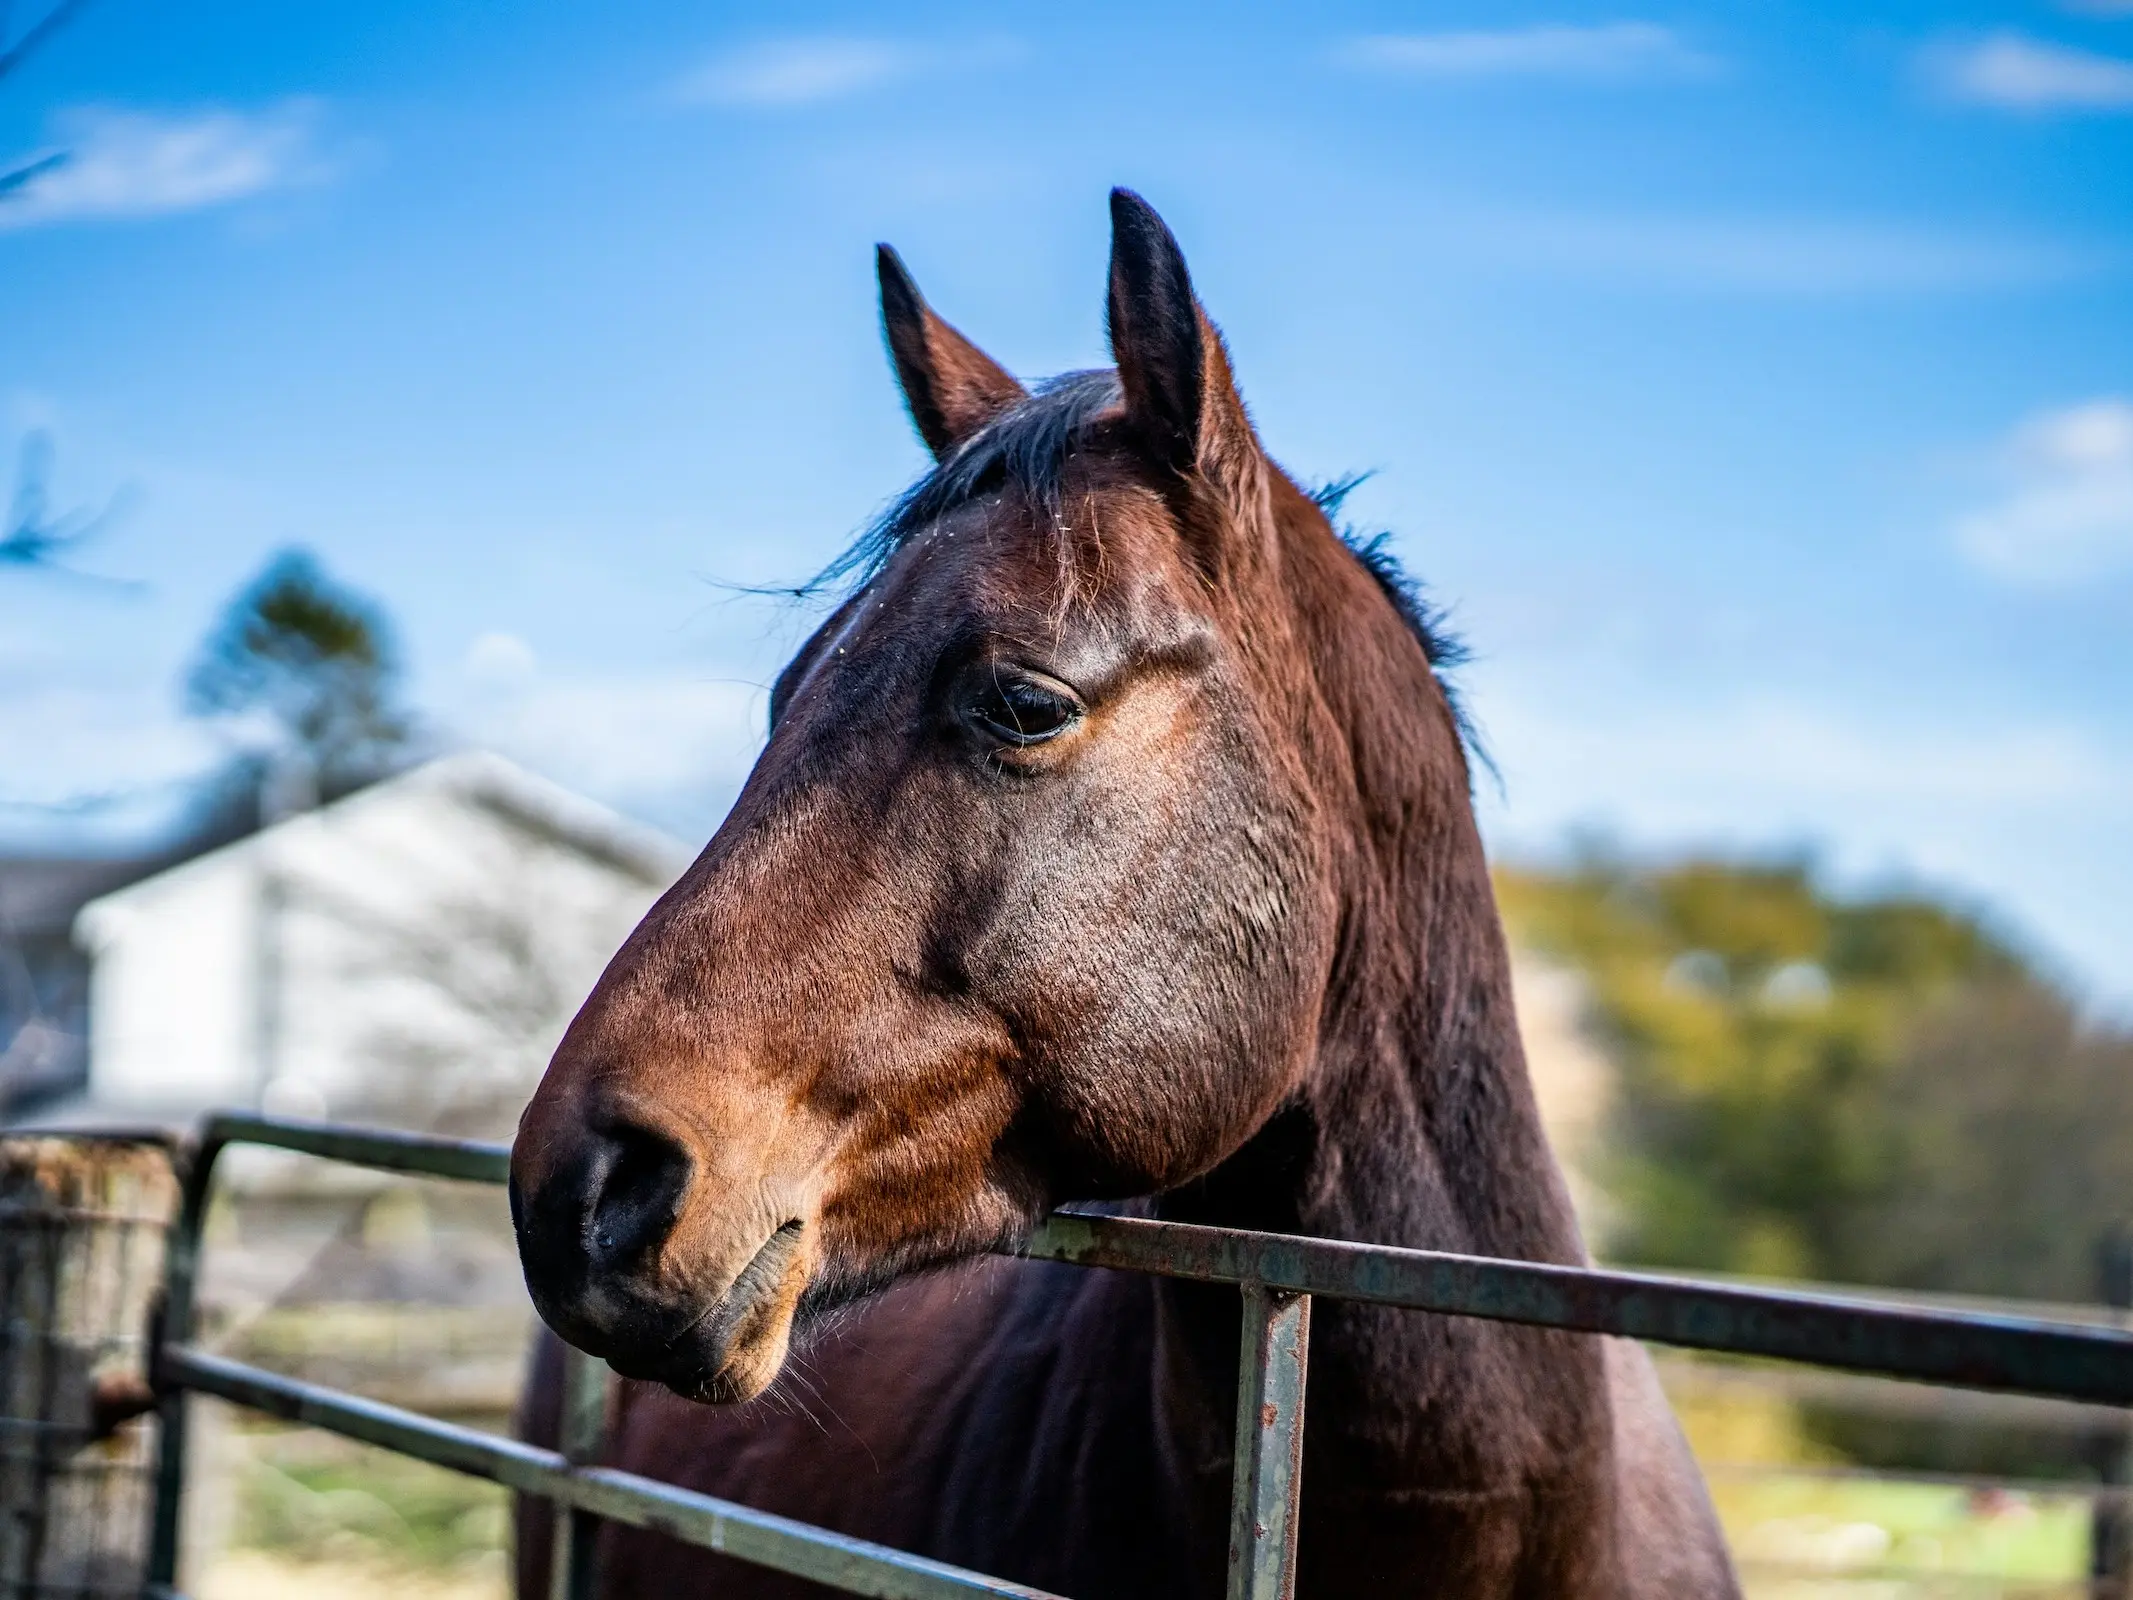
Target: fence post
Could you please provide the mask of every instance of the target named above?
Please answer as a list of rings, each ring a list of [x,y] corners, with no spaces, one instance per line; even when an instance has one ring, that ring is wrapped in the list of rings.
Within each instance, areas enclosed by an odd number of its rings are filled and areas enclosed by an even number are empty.
[[[2133,1434],[2123,1422],[2102,1432],[2097,1439],[2097,1467],[2104,1492],[2092,1501],[2090,1574],[2092,1594],[2099,1600],[2133,1600],[2133,1507],[2126,1494],[2133,1482]],[[2098,1242],[2099,1299],[2122,1313],[2116,1320],[2123,1327],[2133,1320],[2133,1223],[2113,1228]]]
[[[1228,1592],[1229,1600],[1291,1600],[1294,1592],[1311,1297],[1247,1282],[1241,1285],[1243,1306],[1236,1424]]]
[[[609,1386],[607,1369],[602,1362],[565,1343],[558,1449],[571,1465],[598,1465],[604,1447]],[[552,1517],[553,1543],[550,1573],[550,1600],[590,1600],[596,1591],[596,1560],[599,1519],[588,1513],[557,1506]]]
[[[150,1377],[158,1392],[158,1454],[154,1503],[150,1520],[148,1573],[145,1593],[152,1596],[176,1594],[178,1576],[182,1506],[186,1472],[187,1396],[183,1390],[161,1383],[159,1350],[150,1350]],[[181,1205],[169,1239],[165,1269],[165,1293],[149,1333],[158,1346],[187,1343],[194,1333],[198,1268],[211,1171],[221,1147],[204,1138],[185,1162]]]
[[[145,1566],[145,1497],[150,1485],[150,1443],[142,1429],[123,1425],[149,1408],[144,1342],[149,1305],[162,1279],[165,1234],[177,1196],[170,1148],[157,1138],[25,1136],[0,1140],[0,1593],[117,1593],[139,1587]]]

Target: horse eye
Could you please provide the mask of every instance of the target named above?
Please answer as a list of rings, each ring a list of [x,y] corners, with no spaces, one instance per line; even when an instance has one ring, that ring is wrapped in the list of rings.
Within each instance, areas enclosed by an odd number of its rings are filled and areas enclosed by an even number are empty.
[[[981,732],[1011,746],[1028,746],[1044,742],[1063,732],[1079,718],[1082,709],[1073,698],[1025,676],[994,673],[979,685],[967,709],[968,720]]]

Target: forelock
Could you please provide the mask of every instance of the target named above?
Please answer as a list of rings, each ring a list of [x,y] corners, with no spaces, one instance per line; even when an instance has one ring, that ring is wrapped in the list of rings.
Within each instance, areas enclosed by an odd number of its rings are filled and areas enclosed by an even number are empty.
[[[1001,490],[1016,490],[1049,524],[1059,522],[1067,468],[1095,419],[1122,404],[1122,391],[1113,369],[1067,372],[1042,384],[1025,399],[999,414],[890,504],[858,540],[809,586],[822,588],[850,578],[863,586],[917,533],[960,507]]]

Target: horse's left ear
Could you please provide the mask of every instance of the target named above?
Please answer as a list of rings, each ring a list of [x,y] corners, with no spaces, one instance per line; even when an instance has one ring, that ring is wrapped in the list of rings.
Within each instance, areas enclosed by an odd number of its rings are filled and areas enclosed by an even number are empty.
[[[929,307],[894,249],[884,243],[876,247],[884,335],[913,421],[936,460],[944,460],[995,416],[1028,397],[1021,384]]]
[[[1263,457],[1235,386],[1223,340],[1197,301],[1179,244],[1159,215],[1138,194],[1120,187],[1111,192],[1113,239],[1108,306],[1109,333],[1129,420],[1156,461],[1181,475],[1201,474],[1234,502],[1254,501],[1263,489]]]

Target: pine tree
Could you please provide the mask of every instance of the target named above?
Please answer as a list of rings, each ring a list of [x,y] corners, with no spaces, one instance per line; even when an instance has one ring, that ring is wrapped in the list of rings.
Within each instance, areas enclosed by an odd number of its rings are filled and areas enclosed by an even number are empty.
[[[391,773],[407,759],[413,742],[410,720],[398,702],[399,666],[389,623],[374,602],[332,580],[309,552],[292,548],[277,554],[255,580],[233,598],[202,646],[185,680],[186,707],[195,716],[265,717],[274,729],[274,743],[265,758],[270,777],[282,791],[274,812],[339,797]]]

